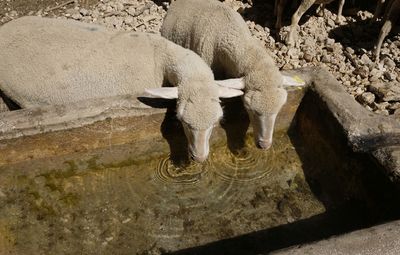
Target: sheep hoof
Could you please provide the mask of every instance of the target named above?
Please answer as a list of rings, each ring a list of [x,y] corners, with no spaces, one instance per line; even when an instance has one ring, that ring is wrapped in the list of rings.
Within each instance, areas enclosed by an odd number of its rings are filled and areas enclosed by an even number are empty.
[[[338,25],[344,25],[346,21],[346,18],[343,16],[337,16],[336,20],[335,18],[335,23]]]

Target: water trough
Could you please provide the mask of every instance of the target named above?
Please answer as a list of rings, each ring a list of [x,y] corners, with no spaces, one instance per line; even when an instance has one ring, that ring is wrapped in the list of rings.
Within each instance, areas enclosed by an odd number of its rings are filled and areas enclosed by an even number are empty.
[[[167,102],[158,108],[150,108],[132,96],[102,99],[71,105],[14,111],[0,114],[0,250],[5,254],[265,254],[273,252],[280,254],[303,254],[299,249],[314,249],[325,244],[325,251],[333,251],[328,244],[341,243],[332,236],[352,241],[353,247],[366,247],[377,244],[370,240],[379,237],[376,233],[389,233],[400,217],[399,189],[400,163],[400,124],[393,119],[370,113],[355,102],[329,73],[322,69],[314,68],[294,71],[309,83],[306,90],[290,90],[288,102],[278,117],[273,147],[267,151],[256,150],[248,130],[249,122],[240,100],[224,100],[225,117],[213,133],[210,159],[204,164],[187,164],[186,141],[181,125],[174,116],[172,104]],[[351,231],[363,231],[361,235],[369,238],[352,239]],[[325,239],[324,243],[306,244]]]

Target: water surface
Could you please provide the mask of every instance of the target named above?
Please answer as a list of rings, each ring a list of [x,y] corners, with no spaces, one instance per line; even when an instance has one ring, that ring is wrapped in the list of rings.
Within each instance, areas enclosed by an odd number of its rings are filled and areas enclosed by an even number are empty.
[[[89,160],[70,157],[61,157],[51,160],[63,163],[61,167],[30,174],[19,170],[21,164],[11,167],[15,174],[6,176],[0,183],[0,250],[13,254],[157,254],[167,251],[173,251],[289,223],[323,213],[325,209],[312,193],[304,177],[300,160],[286,133],[275,134],[274,144],[270,150],[266,151],[255,149],[250,139],[246,140],[247,146],[234,155],[223,143],[212,148],[209,160],[203,164],[175,165],[170,161],[167,154],[152,158],[133,158],[129,155],[123,160],[118,156],[119,160],[110,164],[99,163],[102,159],[95,155]],[[40,164],[36,164],[32,167],[39,168]]]

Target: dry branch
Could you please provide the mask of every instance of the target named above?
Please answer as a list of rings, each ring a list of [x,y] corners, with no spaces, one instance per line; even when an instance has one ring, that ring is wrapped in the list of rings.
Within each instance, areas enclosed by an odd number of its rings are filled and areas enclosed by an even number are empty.
[[[75,3],[78,1],[76,0],[71,0],[67,1],[61,4],[51,8],[46,8],[45,10],[46,12],[53,11],[57,9],[61,8],[70,4]]]

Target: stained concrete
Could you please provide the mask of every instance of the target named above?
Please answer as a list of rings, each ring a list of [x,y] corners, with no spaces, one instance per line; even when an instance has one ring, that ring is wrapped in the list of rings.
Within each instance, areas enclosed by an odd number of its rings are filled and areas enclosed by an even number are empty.
[[[356,102],[342,87],[334,77],[326,70],[322,68],[305,68],[288,72],[301,77],[310,84],[309,88],[317,94],[319,98],[329,109],[333,113],[340,124],[348,139],[350,145],[354,151],[365,152],[370,152],[378,148],[400,144],[400,122],[393,117],[383,116],[369,111]]]
[[[275,255],[302,255],[306,254],[325,255],[380,255],[395,255],[400,254],[400,221],[393,221],[395,222],[388,223],[338,236],[332,237],[328,239],[315,243],[297,246],[271,253]]]

